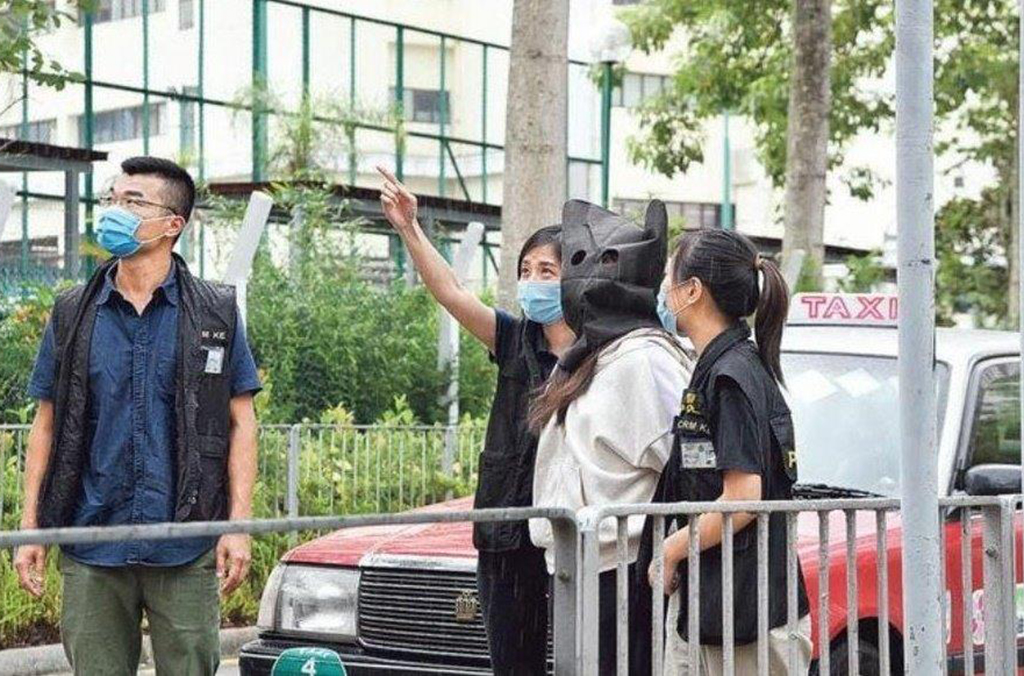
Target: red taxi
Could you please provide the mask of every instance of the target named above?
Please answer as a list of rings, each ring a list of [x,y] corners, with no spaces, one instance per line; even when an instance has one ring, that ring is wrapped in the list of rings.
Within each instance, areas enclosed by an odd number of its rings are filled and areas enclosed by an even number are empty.
[[[260,608],[260,637],[243,648],[240,661],[242,675],[270,674],[275,657],[290,646],[327,646],[340,654],[350,674],[489,674],[485,632],[477,608],[474,551],[469,523],[347,529],[316,539],[287,553],[268,581]],[[800,477],[798,498],[898,497],[900,496],[896,304],[889,295],[798,295],[793,302],[794,320],[785,332],[782,360],[796,427]],[[1019,335],[1011,333],[941,328],[937,341],[939,495],[1015,493],[1020,490]],[[856,516],[857,618],[856,639],[861,675],[878,674],[880,647],[888,640],[892,674],[902,674],[901,532],[898,512],[888,513],[884,540],[888,563],[888,636],[879,636],[876,514],[864,511]],[[949,513],[945,526],[949,673],[984,673],[981,519],[972,522],[972,588],[967,636],[975,644],[973,669],[964,669],[960,515]],[[830,674],[846,674],[852,640],[847,618],[847,526],[843,512],[831,512],[828,527]],[[820,652],[818,586],[821,545],[818,515],[802,514],[798,520],[798,548],[812,606],[816,658]],[[426,508],[440,510],[469,510],[471,498]]]

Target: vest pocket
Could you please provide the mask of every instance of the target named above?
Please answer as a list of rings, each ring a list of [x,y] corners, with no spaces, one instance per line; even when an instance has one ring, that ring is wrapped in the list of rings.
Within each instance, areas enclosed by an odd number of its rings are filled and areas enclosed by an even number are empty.
[[[199,455],[200,473],[198,483],[198,492],[196,496],[199,518],[203,520],[218,520],[227,517],[227,478],[226,474],[227,458],[227,438],[199,435]]]

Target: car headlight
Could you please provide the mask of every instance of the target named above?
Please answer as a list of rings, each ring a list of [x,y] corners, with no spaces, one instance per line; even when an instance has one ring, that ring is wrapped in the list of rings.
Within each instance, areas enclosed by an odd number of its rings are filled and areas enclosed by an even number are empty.
[[[355,569],[317,567],[285,564],[276,567],[268,580],[261,603],[257,626],[285,633],[312,635],[351,642],[357,639],[357,602],[360,573]]]

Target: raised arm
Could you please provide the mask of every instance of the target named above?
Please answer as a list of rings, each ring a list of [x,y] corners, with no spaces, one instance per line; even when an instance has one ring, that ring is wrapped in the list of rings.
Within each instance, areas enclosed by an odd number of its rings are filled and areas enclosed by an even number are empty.
[[[495,351],[496,322],[495,311],[486,305],[474,294],[461,285],[450,266],[429,241],[417,220],[417,199],[391,173],[382,167],[377,168],[384,178],[380,199],[385,216],[398,233],[408,249],[414,264],[424,283],[432,295],[459,323],[484,344],[491,352]]]

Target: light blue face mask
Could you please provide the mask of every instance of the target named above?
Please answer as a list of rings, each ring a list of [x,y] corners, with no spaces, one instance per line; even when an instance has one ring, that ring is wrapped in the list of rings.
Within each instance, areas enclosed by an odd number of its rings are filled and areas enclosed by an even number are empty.
[[[678,335],[677,321],[676,316],[667,306],[667,289],[662,285],[657,297],[657,313],[662,324],[666,331],[673,335]]]
[[[125,208],[117,206],[113,206],[104,210],[99,216],[97,234],[99,244],[112,255],[118,257],[128,257],[136,253],[144,244],[163,238],[165,234],[146,240],[139,240],[136,236],[137,230],[145,220],[156,220],[154,219],[143,219]]]
[[[544,281],[540,282],[520,281],[518,285],[518,299],[524,314],[529,320],[546,326],[560,321],[563,316],[561,302],[561,285],[559,281]]]

